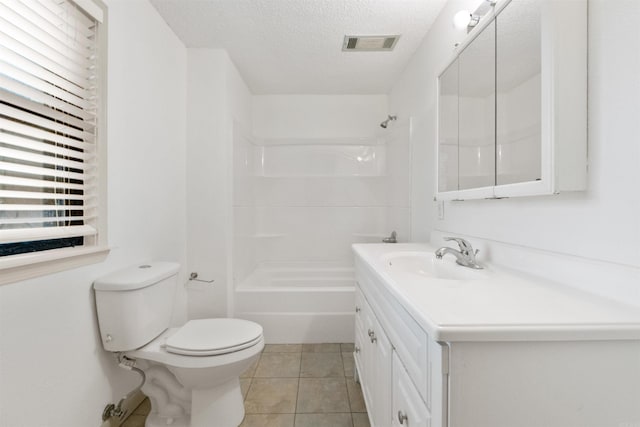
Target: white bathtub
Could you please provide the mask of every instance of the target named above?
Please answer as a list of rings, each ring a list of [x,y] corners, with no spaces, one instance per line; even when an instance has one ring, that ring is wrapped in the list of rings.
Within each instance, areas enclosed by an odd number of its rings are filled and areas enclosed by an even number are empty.
[[[354,342],[354,303],[355,281],[353,267],[338,264],[298,263],[270,263],[261,265],[236,287],[234,298],[235,317],[256,321],[264,327],[266,343],[310,343],[333,342]]]

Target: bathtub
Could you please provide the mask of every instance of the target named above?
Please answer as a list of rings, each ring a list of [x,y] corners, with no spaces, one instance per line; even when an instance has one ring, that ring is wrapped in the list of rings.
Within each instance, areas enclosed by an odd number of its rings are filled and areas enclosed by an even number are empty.
[[[353,266],[329,263],[266,263],[260,265],[236,286],[234,297],[235,317],[256,321],[263,326],[266,343],[301,343],[354,342],[354,305],[355,283]]]

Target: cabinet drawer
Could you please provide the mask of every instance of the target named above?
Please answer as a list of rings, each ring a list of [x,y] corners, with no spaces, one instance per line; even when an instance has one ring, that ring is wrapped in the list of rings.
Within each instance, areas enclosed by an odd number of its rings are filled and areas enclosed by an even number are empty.
[[[393,391],[392,414],[392,427],[431,427],[431,416],[420,395],[413,384],[405,368],[394,351],[393,356]]]

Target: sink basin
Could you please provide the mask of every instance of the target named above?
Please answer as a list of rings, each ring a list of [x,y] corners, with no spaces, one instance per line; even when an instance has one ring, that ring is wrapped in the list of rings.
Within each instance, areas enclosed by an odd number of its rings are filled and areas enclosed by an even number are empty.
[[[486,270],[475,270],[458,265],[453,257],[449,258],[437,259],[434,253],[424,252],[393,252],[382,256],[382,260],[385,267],[390,273],[407,274],[411,274],[443,280],[477,280],[486,278],[487,274]]]

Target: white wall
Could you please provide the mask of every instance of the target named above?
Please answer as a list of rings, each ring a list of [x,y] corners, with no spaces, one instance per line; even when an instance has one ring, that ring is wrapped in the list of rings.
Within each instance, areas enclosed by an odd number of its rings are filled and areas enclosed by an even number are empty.
[[[233,218],[234,225],[233,238],[233,284],[238,283],[245,279],[255,268],[257,263],[256,236],[256,178],[254,173],[257,159],[255,155],[256,145],[250,134],[251,130],[243,129],[237,124],[234,128],[233,141]]]
[[[0,287],[0,425],[15,427],[87,427],[100,425],[102,411],[107,403],[115,401],[136,385],[138,377],[116,367],[113,356],[104,352],[99,339],[91,284],[98,277],[108,272],[147,260],[158,259],[185,262],[185,158],[186,50],[146,0],[108,0],[109,13],[108,146],[108,217],[110,256],[102,263]],[[184,299],[182,291],[177,297],[183,313],[175,317],[177,322],[184,314]]]
[[[253,127],[257,160],[252,166],[254,175],[252,182],[235,189],[244,196],[236,198],[236,217],[253,222],[237,229],[252,230],[256,233],[254,264],[265,262],[328,262],[351,266],[352,261],[351,244],[357,242],[378,242],[395,228],[405,241],[409,233],[409,198],[405,193],[409,187],[408,164],[409,119],[405,117],[400,121],[390,123],[387,131],[378,126],[388,115],[387,97],[383,95],[264,95],[253,97]],[[246,274],[249,263],[244,263],[239,279]],[[252,191],[253,198],[244,197]],[[242,242],[242,236],[238,236],[237,242]]]
[[[429,241],[431,232],[435,225],[435,207],[432,199],[435,193],[436,163],[435,149],[436,137],[436,111],[437,77],[443,70],[448,61],[453,58],[454,44],[462,40],[467,31],[455,29],[452,24],[452,16],[460,10],[475,10],[480,0],[450,0],[444,7],[438,18],[434,22],[423,42],[414,55],[407,67],[394,85],[389,95],[389,110],[402,117],[413,116],[412,137],[412,172],[411,223],[412,241]]]
[[[640,30],[636,24],[640,18],[640,2],[633,0],[589,0],[589,178],[587,191],[552,196],[480,201],[450,202],[445,205],[445,220],[435,220],[435,205],[432,201],[435,177],[435,157],[436,77],[451,56],[454,42],[461,40],[465,33],[452,28],[451,19],[457,10],[474,9],[479,1],[451,0],[445,7],[411,62],[390,93],[391,110],[406,114],[414,114],[419,118],[414,148],[413,202],[414,240],[427,241],[433,229],[445,234],[458,234],[492,242],[503,242],[515,248],[521,247],[598,262],[601,269],[620,266],[640,278],[640,198],[640,145],[637,140],[640,129]],[[601,289],[616,285],[601,283]],[[640,298],[637,282],[635,296]]]
[[[253,97],[253,131],[256,136],[267,138],[287,138],[304,137],[311,138],[364,137],[375,136],[380,129],[378,125],[387,116],[387,95],[262,95]]]
[[[234,122],[244,128],[251,129],[251,94],[224,49],[188,49],[187,116],[187,178],[188,246],[189,272],[198,272],[200,279],[215,280],[213,284],[192,282],[188,285],[190,318],[202,318],[216,316],[226,316],[231,308],[232,293],[228,291],[232,282],[233,214],[232,203],[233,170],[232,163]]]

